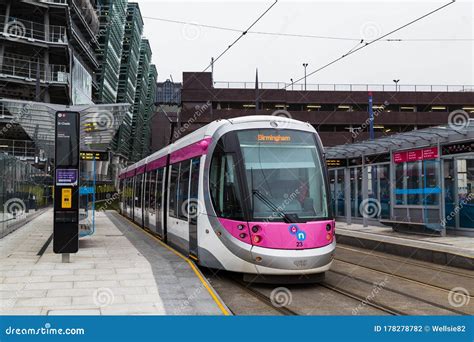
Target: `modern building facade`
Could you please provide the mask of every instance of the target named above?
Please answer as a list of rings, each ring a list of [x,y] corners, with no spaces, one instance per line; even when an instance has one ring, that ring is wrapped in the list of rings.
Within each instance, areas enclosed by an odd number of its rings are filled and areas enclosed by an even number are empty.
[[[261,114],[290,116],[295,119],[309,122],[317,129],[325,146],[331,146],[362,141],[369,138],[368,104],[370,91],[373,98],[374,125],[375,137],[383,136],[447,123],[450,113],[456,110],[464,110],[472,117],[474,113],[474,86],[398,86],[396,92],[394,86],[371,85],[346,85],[342,86],[332,85],[316,85],[310,90],[296,90],[299,85],[290,85],[259,82],[259,89],[255,89],[255,83],[242,83],[238,84],[213,82],[211,73],[185,72],[183,76],[182,107],[180,118],[181,125],[188,124],[187,133],[214,120],[248,115]],[[216,87],[222,83],[223,87]]]
[[[135,3],[129,3],[127,6],[127,13],[124,36],[123,40],[121,61],[119,73],[119,81],[117,98],[117,102],[122,103],[126,103],[133,104],[129,112],[126,116],[113,142],[113,149],[115,153],[119,158],[120,164],[126,163],[132,151],[130,143],[132,128],[133,113],[137,83],[137,79],[140,56],[140,47],[143,30],[143,21],[139,6]]]
[[[166,105],[179,105],[181,102],[181,95],[182,83],[175,83],[168,79],[164,82],[158,82],[156,90],[156,103]]]
[[[141,159],[143,149],[148,150],[148,146],[145,146],[145,144],[143,132],[145,127],[146,113],[148,110],[147,106],[148,102],[148,82],[151,57],[151,48],[148,40],[142,39],[140,46],[140,53],[135,96],[133,107],[133,112],[131,130],[130,143],[131,151],[129,161],[137,161]]]
[[[125,24],[127,13],[127,0],[99,0],[98,5],[98,10],[100,21],[100,27],[98,40],[99,42],[99,48],[97,52],[97,57],[99,61],[98,78],[97,82],[98,86],[96,97],[97,103],[113,103],[117,102],[119,75],[116,70],[120,70],[121,62]]]
[[[0,98],[31,101],[36,103],[75,104],[85,104],[92,103],[92,90],[95,83],[95,71],[98,66],[98,61],[95,55],[96,39],[99,28],[99,22],[95,9],[95,0],[18,1],[8,0],[0,0],[0,78]],[[1,152],[12,153],[18,158],[31,162],[45,171],[51,158],[37,143],[38,139],[37,133],[27,132],[12,117],[12,113],[2,104],[0,108],[0,138],[2,142]],[[34,114],[35,106],[31,104],[24,115]]]
[[[0,86],[0,99],[31,101],[29,105],[21,104],[21,108],[14,108],[15,101],[6,106],[0,100],[0,151],[33,163],[45,171],[52,163],[52,157],[38,142],[44,140],[39,136],[41,129],[34,129],[33,122],[26,131],[18,121],[26,122],[24,115],[39,121],[43,115],[51,115],[38,109],[44,104],[79,105],[129,103],[130,108],[111,146],[116,157],[111,164],[126,165],[131,153],[130,141],[135,98],[139,100],[136,116],[143,118],[150,117],[145,104],[149,91],[155,92],[156,86],[152,84],[150,90],[148,81],[151,50],[148,45],[148,57],[143,60],[143,76],[139,85],[142,96],[137,96],[137,81],[139,74],[140,50],[142,40],[143,22],[138,4],[132,3],[128,4],[127,0],[58,0],[28,1],[0,0]],[[141,132],[146,127],[142,124],[136,134],[143,138],[149,136],[149,132]],[[139,153],[147,153],[148,147]],[[16,119],[13,113],[22,117]]]
[[[151,146],[152,126],[151,122],[155,111],[155,98],[157,82],[158,74],[156,66],[152,64],[149,69],[148,76],[147,94],[146,103],[146,109],[144,115],[143,139],[144,143],[142,149],[141,158],[145,158],[147,156],[152,153]]]

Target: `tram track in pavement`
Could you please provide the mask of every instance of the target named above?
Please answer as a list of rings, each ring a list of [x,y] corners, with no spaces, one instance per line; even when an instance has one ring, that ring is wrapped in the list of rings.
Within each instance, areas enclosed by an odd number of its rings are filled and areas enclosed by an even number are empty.
[[[222,298],[229,298],[226,304],[233,313],[237,315],[239,311],[244,311],[238,306],[247,304],[240,301],[237,305],[230,302],[234,293],[240,296],[239,291],[243,291],[253,299],[257,300],[264,308],[261,309],[263,314],[270,315],[276,314],[290,316],[299,316],[311,314],[319,314],[318,308],[316,302],[314,308],[307,314],[297,306],[292,305],[291,301],[285,305],[276,304],[267,293],[269,289],[268,284],[264,284],[264,290],[258,288],[260,284],[249,283],[239,279],[237,275],[229,272],[218,272],[208,276],[211,282],[215,287],[216,290]],[[350,307],[355,307],[359,305],[363,305],[375,310],[370,313],[393,315],[405,315],[405,313],[396,310],[382,304],[369,301],[364,297],[349,291],[325,282],[322,283],[298,285],[293,286],[287,285],[291,293],[299,296],[309,298],[321,292],[321,287],[336,295],[339,302],[351,302]],[[323,313],[333,315],[349,313],[336,307],[335,308]],[[231,284],[235,288],[223,287],[221,282]],[[252,314],[245,311],[243,314]],[[281,286],[276,285],[275,289]]]
[[[363,249],[355,247],[348,247],[339,245],[335,248],[353,252],[386,260],[397,262],[401,262],[404,264],[427,269],[433,270],[433,271],[446,273],[462,277],[470,278],[474,278],[474,272],[467,273],[457,269],[453,270],[449,269],[450,266],[439,266],[431,265],[427,262],[416,262],[412,260],[408,260],[405,258],[393,255],[388,256],[376,251],[371,251],[369,252]]]
[[[382,274],[392,277],[411,282],[418,284],[418,285],[433,288],[448,293],[452,291],[453,290],[450,289],[435,285],[426,283],[418,280],[399,275],[398,274],[389,272],[383,271],[379,269],[362,265],[344,260],[336,258],[333,260],[335,260],[342,263],[348,264],[362,268],[363,268]],[[468,295],[472,300],[473,296],[469,295]],[[453,291],[459,293],[463,294],[462,293],[458,291]]]
[[[445,280],[454,277],[462,280],[469,284],[470,274],[437,267],[428,267],[418,262],[412,263],[400,258],[385,257],[384,260],[390,260],[390,269],[381,261],[371,260],[380,256],[369,253],[360,253],[356,250],[349,248],[351,254],[343,255],[347,258],[354,258],[356,262],[336,259],[325,280],[320,283],[301,285],[290,284],[278,285],[267,285],[256,283],[247,283],[236,279],[235,274],[227,272],[219,275],[228,278],[232,275],[228,282],[240,291],[244,291],[251,300],[259,301],[266,314],[293,315],[345,315],[349,314],[418,315],[432,314],[439,315],[471,315],[473,307],[468,304],[462,307],[453,306],[449,301],[449,295],[462,293],[435,284],[444,284],[442,281],[434,284],[430,280],[430,276],[435,276],[439,273]],[[278,308],[273,305],[270,292],[280,286],[285,286],[292,294],[294,300],[282,308]],[[397,274],[398,267],[410,265],[410,270]],[[228,298],[232,298],[232,290],[228,291]],[[425,273],[419,274],[420,267],[424,269]],[[375,288],[377,295],[372,295]],[[459,285],[453,282],[453,286]],[[227,303],[231,310],[232,306]],[[473,298],[469,295],[468,299]]]
[[[405,292],[403,292],[393,288],[386,287],[387,290],[412,299],[423,302],[429,305],[445,310],[452,312],[459,315],[466,315],[466,312],[461,311],[454,308],[443,305],[435,302],[411,295]],[[339,275],[359,281],[372,286],[377,286],[377,284],[355,276],[351,274],[346,273],[333,270],[329,270],[328,272],[334,273]],[[407,315],[402,312],[397,310],[392,310],[400,315]]]

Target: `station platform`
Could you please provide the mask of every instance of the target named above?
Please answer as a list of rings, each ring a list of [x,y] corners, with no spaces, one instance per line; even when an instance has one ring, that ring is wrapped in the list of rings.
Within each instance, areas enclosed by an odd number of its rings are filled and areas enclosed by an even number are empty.
[[[70,263],[61,263],[61,255],[52,253],[53,211],[48,210],[23,226],[0,240],[0,314],[6,315],[223,315],[229,312],[209,283],[191,261],[184,257],[115,212],[96,212],[96,231],[94,235],[80,239],[80,248],[78,253],[70,255]]]
[[[377,251],[411,258],[438,264],[474,270],[474,237],[458,236],[445,236],[447,237],[403,233],[395,232],[391,227],[369,226],[365,227],[361,224],[353,223],[349,225],[345,222],[340,221],[336,221],[336,238],[338,243],[354,246]]]

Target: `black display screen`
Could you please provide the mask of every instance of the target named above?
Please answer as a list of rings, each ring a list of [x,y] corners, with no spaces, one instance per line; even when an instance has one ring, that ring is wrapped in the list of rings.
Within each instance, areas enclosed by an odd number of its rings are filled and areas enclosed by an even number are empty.
[[[76,113],[61,113],[57,113],[56,138],[56,168],[65,166],[77,168],[79,167],[79,148],[78,144],[79,126],[79,115]]]

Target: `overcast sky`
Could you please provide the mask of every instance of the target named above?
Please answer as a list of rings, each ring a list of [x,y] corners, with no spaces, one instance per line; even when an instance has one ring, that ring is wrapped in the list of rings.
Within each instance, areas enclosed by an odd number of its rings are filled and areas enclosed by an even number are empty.
[[[370,41],[448,2],[443,1],[302,1],[279,0],[277,4],[257,23],[251,31],[350,38],[355,40],[342,40],[247,34],[215,64],[214,81],[254,81],[257,66],[260,81],[274,82],[289,82],[290,78],[297,79],[303,76],[303,62],[309,63],[308,73],[342,55],[358,45],[358,40]],[[474,85],[473,1],[458,1],[446,8],[394,34],[389,38],[416,39],[459,39],[455,41],[423,41],[377,42],[318,73],[308,78],[308,83],[378,83],[393,84],[393,79],[401,79],[400,84],[463,84]],[[157,65],[160,81],[167,79],[171,73],[175,81],[181,81],[183,71],[203,71],[210,62],[211,57],[217,57],[240,33],[235,32],[153,20],[149,17],[244,30],[275,1],[184,1],[138,0],[145,23],[145,36],[150,40],[153,51],[153,61]]]

